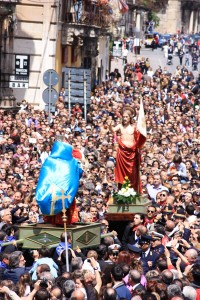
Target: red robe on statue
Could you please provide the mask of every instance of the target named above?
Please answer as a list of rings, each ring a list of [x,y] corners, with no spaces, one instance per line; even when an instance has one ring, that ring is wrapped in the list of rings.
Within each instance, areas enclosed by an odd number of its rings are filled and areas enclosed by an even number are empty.
[[[140,149],[146,141],[146,137],[145,137],[139,132],[135,129],[134,132],[134,138],[135,142],[133,146],[132,147],[128,147],[123,144],[121,140],[118,141],[118,146],[116,162],[115,173],[115,178],[116,182],[122,184],[126,175],[129,179],[134,190],[140,193],[142,192],[140,184],[139,172],[140,168]]]

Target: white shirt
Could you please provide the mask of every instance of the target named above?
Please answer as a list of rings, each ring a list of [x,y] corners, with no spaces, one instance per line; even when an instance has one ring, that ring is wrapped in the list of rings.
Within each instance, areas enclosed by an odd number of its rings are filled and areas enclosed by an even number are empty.
[[[160,184],[158,187],[156,187],[153,185],[147,184],[147,190],[149,195],[152,200],[156,201],[156,197],[157,193],[161,192],[162,191],[169,191],[168,188],[167,188],[164,186]]]

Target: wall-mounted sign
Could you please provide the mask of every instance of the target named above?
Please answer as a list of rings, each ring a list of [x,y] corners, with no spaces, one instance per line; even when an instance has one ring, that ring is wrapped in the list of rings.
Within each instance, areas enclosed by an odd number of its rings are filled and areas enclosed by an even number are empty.
[[[30,57],[31,56],[27,55],[16,54],[15,57],[15,75],[27,76],[29,75],[29,71]]]
[[[9,82],[9,87],[12,88],[23,88],[27,89],[29,86],[28,82]]]
[[[12,88],[28,88],[29,86],[29,78],[26,76],[20,76],[12,75],[10,76],[9,87]]]

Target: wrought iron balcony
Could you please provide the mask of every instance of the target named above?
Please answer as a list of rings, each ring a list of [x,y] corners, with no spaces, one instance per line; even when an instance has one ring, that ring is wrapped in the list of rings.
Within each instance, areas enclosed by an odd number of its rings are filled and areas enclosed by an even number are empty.
[[[108,28],[112,23],[113,22],[113,18],[111,12],[110,7],[105,5],[91,4],[92,5],[87,5],[83,10],[75,12],[67,12],[66,15],[66,23],[70,24],[74,24],[85,26],[100,27],[98,28],[104,29]]]
[[[11,14],[12,14],[13,10],[12,9],[14,6],[19,0],[0,0],[0,20],[3,17],[5,17]]]

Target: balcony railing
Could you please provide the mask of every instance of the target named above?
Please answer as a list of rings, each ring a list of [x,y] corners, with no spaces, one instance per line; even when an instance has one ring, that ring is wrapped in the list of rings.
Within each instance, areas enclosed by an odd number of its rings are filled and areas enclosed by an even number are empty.
[[[111,25],[113,21],[113,17],[110,11],[110,7],[108,6],[104,6],[94,5],[94,4],[90,6],[87,5],[86,9],[81,11],[81,13],[73,12],[67,12],[66,15],[66,21],[67,23],[78,24],[88,26],[94,26],[99,27],[103,29],[107,28]]]

